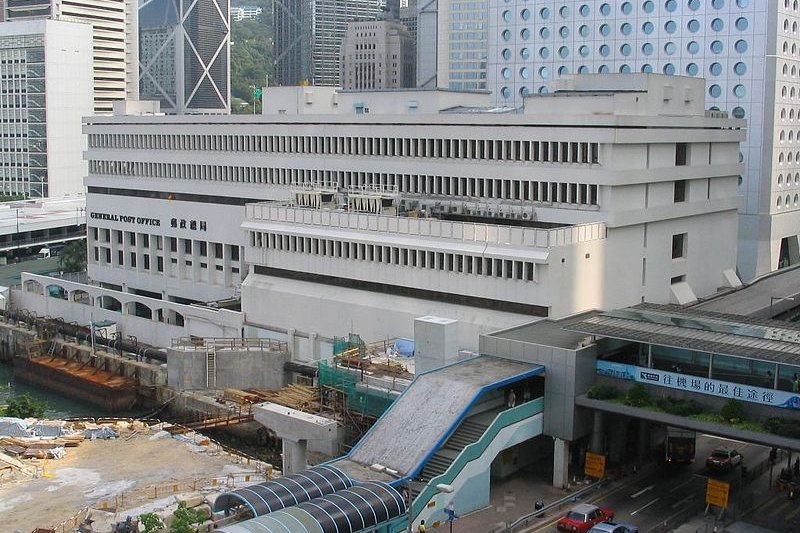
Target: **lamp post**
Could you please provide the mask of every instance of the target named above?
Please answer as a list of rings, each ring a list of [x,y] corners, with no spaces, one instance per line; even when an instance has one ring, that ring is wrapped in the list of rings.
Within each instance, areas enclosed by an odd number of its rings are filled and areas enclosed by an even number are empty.
[[[773,317],[773,306],[774,302],[779,301],[793,301],[796,299],[793,297],[789,297],[771,296],[770,299],[769,314],[769,318],[772,319]]]

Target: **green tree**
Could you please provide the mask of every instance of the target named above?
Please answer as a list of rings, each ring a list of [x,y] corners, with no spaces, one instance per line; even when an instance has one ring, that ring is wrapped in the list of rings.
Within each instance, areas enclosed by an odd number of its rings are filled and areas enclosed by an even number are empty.
[[[272,8],[271,1],[256,1],[255,5],[262,8],[262,15],[260,21],[247,20],[232,22],[231,37],[231,109],[233,113],[253,113],[254,92],[252,88],[260,88],[264,86],[267,76],[272,76],[274,68],[272,37]],[[256,113],[261,113],[261,103],[260,98],[255,98]]]
[[[649,393],[644,385],[637,383],[630,388],[625,396],[624,403],[627,405],[635,407],[644,407],[650,404],[650,397]]]
[[[82,272],[86,270],[87,258],[87,247],[85,238],[70,242],[62,251],[60,262],[62,269],[66,272]]]
[[[48,406],[46,402],[34,398],[27,393],[18,396],[9,398],[5,410],[4,416],[19,418],[43,418]]]
[[[724,404],[720,410],[720,416],[727,422],[744,420],[744,405],[738,400],[731,399]]]
[[[170,533],[195,533],[197,530],[196,526],[203,523],[206,519],[206,515],[204,511],[197,509],[191,509],[186,507],[185,503],[181,502],[173,514],[173,519],[170,528]]]
[[[139,516],[139,520],[144,528],[144,533],[154,533],[161,530],[165,527],[164,523],[160,517],[154,513],[146,513]]]

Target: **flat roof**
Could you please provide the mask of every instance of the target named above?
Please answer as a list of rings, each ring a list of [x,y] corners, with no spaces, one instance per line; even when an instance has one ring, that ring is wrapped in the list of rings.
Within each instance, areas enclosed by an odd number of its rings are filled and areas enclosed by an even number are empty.
[[[0,203],[0,235],[4,235],[50,228],[85,224],[86,220],[85,208],[86,204],[86,197],[81,195],[72,197],[23,200]]]
[[[737,356],[777,363],[800,365],[800,325],[778,321],[741,316],[673,305],[651,304],[640,304],[635,306],[594,315],[566,326],[570,331],[585,334],[724,355]]]
[[[566,327],[584,320],[599,313],[598,311],[592,311],[557,320],[544,319],[490,333],[488,336],[568,349],[577,349],[580,343],[587,338],[586,334],[568,330]]]

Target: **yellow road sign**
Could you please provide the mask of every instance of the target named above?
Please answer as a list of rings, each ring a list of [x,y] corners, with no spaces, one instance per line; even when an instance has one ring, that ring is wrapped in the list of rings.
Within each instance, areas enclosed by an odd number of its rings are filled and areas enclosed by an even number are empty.
[[[585,475],[592,477],[601,478],[604,476],[606,456],[590,452],[587,452],[585,458]]]
[[[706,503],[712,505],[727,509],[730,489],[730,484],[709,478],[707,484]]]

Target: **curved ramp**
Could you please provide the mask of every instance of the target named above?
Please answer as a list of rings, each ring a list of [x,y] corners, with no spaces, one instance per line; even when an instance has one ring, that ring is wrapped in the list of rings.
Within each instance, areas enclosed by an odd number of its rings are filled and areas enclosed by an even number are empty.
[[[387,484],[380,482],[366,482],[310,501],[220,529],[220,533],[354,533],[376,527],[395,518],[402,516],[406,511],[406,505],[399,492]]]
[[[251,486],[237,489],[221,495],[214,501],[213,510],[217,512],[225,511],[241,505],[246,505],[253,513],[257,517],[311,500],[353,486],[353,480],[339,469],[329,465],[318,465],[296,474],[292,474]]]
[[[490,356],[481,356],[417,376],[408,389],[399,397],[361,440],[347,457],[327,464],[341,466],[342,470],[353,472],[356,465],[363,467],[379,464],[397,472],[399,477],[416,475],[428,459],[452,434],[477,400],[488,391],[500,388],[517,381],[544,372],[544,367]],[[367,477],[358,479],[376,479],[374,471]]]

